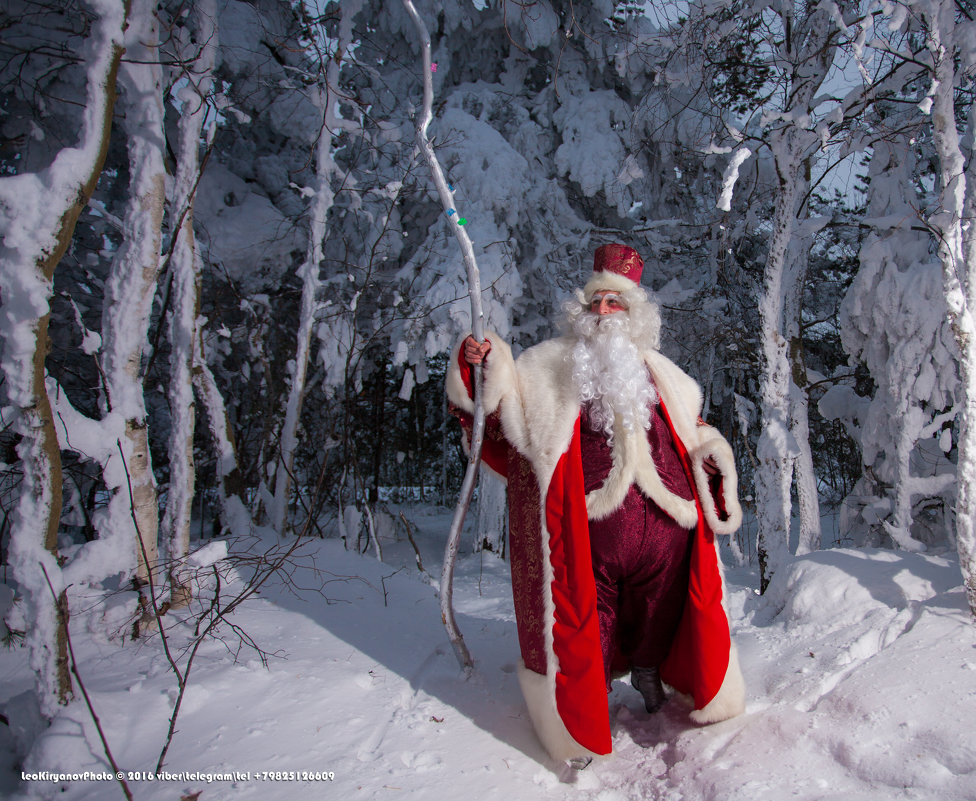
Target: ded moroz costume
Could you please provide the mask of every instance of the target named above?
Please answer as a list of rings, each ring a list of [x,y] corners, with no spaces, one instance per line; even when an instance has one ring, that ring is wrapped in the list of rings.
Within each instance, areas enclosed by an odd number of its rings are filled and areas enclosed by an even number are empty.
[[[744,709],[744,686],[731,637],[715,535],[734,533],[741,521],[733,454],[724,437],[701,421],[702,393],[696,382],[658,351],[660,316],[639,285],[643,264],[637,252],[623,245],[605,245],[596,251],[593,276],[568,309],[581,323],[567,335],[526,349],[516,361],[506,343],[489,333],[490,352],[484,361],[484,401],[487,419],[483,464],[507,480],[510,528],[509,548],[521,659],[518,676],[537,735],[553,758],[574,760],[612,751],[607,694],[611,678],[633,668],[633,681],[653,709],[645,676],[659,677],[693,703],[692,720],[709,724],[738,714]],[[605,404],[582,377],[587,350],[580,350],[581,330],[610,329],[586,308],[605,291],[616,297],[642,335],[632,337],[638,373],[648,374],[635,391],[644,412],[636,425]],[[446,390],[453,409],[470,435],[472,371],[460,344],[452,357]]]

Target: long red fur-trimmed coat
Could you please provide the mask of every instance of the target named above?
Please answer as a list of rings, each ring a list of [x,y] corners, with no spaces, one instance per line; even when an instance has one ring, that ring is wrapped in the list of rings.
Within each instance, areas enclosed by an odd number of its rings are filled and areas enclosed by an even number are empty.
[[[610,753],[610,725],[587,522],[612,513],[633,483],[681,525],[694,530],[687,600],[680,625],[660,673],[665,682],[693,700],[692,720],[708,724],[740,714],[744,708],[744,685],[730,633],[715,534],[732,534],[742,522],[736,494],[737,479],[731,447],[713,427],[699,424],[703,398],[697,383],[656,350],[643,353],[696,498],[690,501],[671,494],[657,475],[643,431],[633,435],[615,431],[612,470],[602,486],[585,496],[580,448],[580,405],[571,374],[571,338],[549,340],[527,350],[515,362],[507,345],[490,333],[491,351],[484,364],[484,401],[488,421],[482,462],[508,482],[512,579],[522,660],[519,669],[520,684],[537,734],[554,760]],[[447,396],[468,431],[472,412],[471,369],[463,359],[460,343],[454,350],[447,378]],[[711,480],[702,465],[709,455],[720,468],[721,480]]]

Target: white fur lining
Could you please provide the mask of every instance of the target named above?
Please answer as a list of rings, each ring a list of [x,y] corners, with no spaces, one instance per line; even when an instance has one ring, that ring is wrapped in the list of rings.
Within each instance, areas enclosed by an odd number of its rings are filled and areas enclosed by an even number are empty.
[[[635,484],[667,514],[681,526],[689,529],[697,525],[698,517],[695,502],[676,495],[665,486],[658,473],[651,456],[644,430],[628,431],[616,423],[612,453],[613,464],[611,470],[602,486],[587,495],[586,500],[589,519],[602,520],[620,507],[631,485]]]
[[[584,300],[589,303],[594,293],[600,290],[608,290],[620,292],[625,292],[633,289],[638,286],[635,282],[617,273],[606,271],[594,273],[583,288],[583,292]]]
[[[558,713],[555,702],[554,684],[549,675],[544,675],[528,669],[520,659],[518,669],[519,682],[534,727],[538,737],[551,757],[558,761],[572,759],[576,757],[595,757],[599,755],[582,746],[572,737]]]
[[[734,640],[731,640],[728,664],[723,682],[715,696],[702,709],[694,709],[688,713],[692,721],[700,725],[714,723],[734,717],[745,711],[745,685],[738,658],[737,650]],[[723,567],[716,538],[714,545],[717,557],[717,566],[722,594],[722,607],[728,617],[727,595]],[[675,696],[692,708],[695,700],[689,695],[677,692]]]
[[[554,580],[549,533],[546,523],[545,498],[540,496],[540,523],[543,575],[542,587],[544,610],[544,645],[546,660],[546,675],[542,675],[526,669],[520,672],[519,677],[533,723],[540,740],[554,759],[568,759],[578,755],[582,748],[568,732],[556,706],[556,678],[560,664],[554,648],[555,604],[552,592]],[[545,484],[539,486],[547,487],[552,475],[550,470]],[[539,676],[539,682],[530,681],[533,676]],[[525,692],[527,682],[533,694]]]
[[[745,684],[740,668],[736,646],[730,630],[730,644],[729,661],[723,682],[715,696],[703,708],[691,711],[689,715],[693,722],[702,725],[718,722],[741,714],[745,709]],[[727,602],[728,596],[725,583],[723,566],[717,538],[713,538],[713,544],[716,554],[716,562],[722,595],[721,604],[727,619],[729,615]],[[719,441],[728,448],[727,458],[731,459],[731,450],[725,442],[715,435],[704,444],[701,453],[707,455],[712,452],[713,442]],[[716,453],[725,481],[731,477],[734,483],[736,474],[733,466],[730,472],[726,472],[720,456]],[[697,461],[696,482],[699,470],[705,476],[703,467]],[[702,497],[707,499],[711,504],[711,495],[703,492]],[[741,512],[736,498],[735,507],[741,520]],[[707,506],[703,502],[708,520]],[[736,489],[734,484],[727,488]],[[733,516],[730,510],[730,521]]]
[[[486,339],[491,342],[491,350],[483,364],[483,386],[485,415],[493,413],[498,407],[502,397],[514,390],[516,383],[515,367],[510,347],[493,332],[486,332]],[[446,390],[449,401],[470,414],[474,413],[474,405],[462,378],[458,363],[459,352],[468,334],[453,347],[446,379]]]
[[[718,722],[737,716],[745,711],[745,687],[734,642],[732,642],[730,651],[728,667],[720,689],[712,700],[701,709],[691,711],[688,716],[696,723],[702,725]]]
[[[699,444],[702,439],[702,428],[696,424],[703,404],[703,395],[696,381],[686,374],[672,362],[656,350],[644,354],[645,360],[651,371],[657,390],[664,402],[676,432],[686,448],[690,450]]]
[[[694,501],[685,499],[673,493],[663,484],[651,457],[644,432],[627,432],[617,425],[614,432],[613,463],[610,473],[602,486],[587,495],[588,518],[595,520],[604,519],[619,507],[631,485],[635,484],[667,514],[681,526],[691,528],[697,524],[697,512]],[[702,395],[697,383],[659,352],[647,352],[644,357],[677,434],[689,450],[699,446],[704,429],[710,432],[710,438],[725,444],[712,428],[697,425],[697,416],[702,404]],[[698,488],[704,505],[711,510],[711,518],[705,513],[710,526],[718,517],[706,482],[704,494],[699,483]],[[725,486],[730,494],[735,492],[734,463],[731,457],[731,449],[727,446],[733,480]]]
[[[689,453],[699,495],[701,499],[706,522],[716,535],[730,535],[737,531],[742,521],[742,511],[737,496],[737,477],[732,450],[728,443],[716,434],[699,445]],[[710,455],[715,462],[722,476],[722,490],[727,518],[721,520],[710,487],[710,479],[702,464]]]
[[[506,394],[501,405],[501,418],[504,432],[510,443],[531,462],[541,488],[547,487],[556,465],[569,446],[580,409],[576,388],[572,380],[572,367],[566,356],[569,346],[566,340],[550,340],[527,350],[520,356],[517,368],[517,393]]]

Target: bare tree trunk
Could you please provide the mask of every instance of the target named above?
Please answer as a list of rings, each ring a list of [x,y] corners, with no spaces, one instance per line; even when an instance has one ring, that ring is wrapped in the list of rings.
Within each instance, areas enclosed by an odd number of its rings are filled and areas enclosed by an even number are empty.
[[[478,520],[474,550],[478,551],[486,549],[498,555],[502,552],[504,536],[507,529],[507,492],[505,484],[493,474],[487,471],[482,471],[479,480]]]
[[[959,349],[963,399],[961,403],[957,472],[956,541],[970,611],[976,616],[976,470],[976,320],[974,314],[972,293],[976,284],[976,235],[965,215],[973,206],[973,175],[965,170],[965,160],[957,132],[953,93],[956,80],[955,4],[943,3],[924,8],[928,47],[933,59],[932,121],[935,147],[939,157],[942,189],[940,210],[928,220],[938,235],[938,249],[943,268],[943,283],[953,331]],[[976,112],[976,107],[971,106],[970,113]]]
[[[920,410],[909,401],[905,394],[900,394],[894,401],[893,408],[895,412],[892,416],[889,432],[894,443],[894,453],[891,458],[894,463],[893,475],[894,483],[893,492],[894,496],[891,522],[884,521],[885,530],[897,546],[905,550],[917,551],[922,549],[922,545],[911,537],[912,506],[917,487],[911,473],[911,457],[918,440],[917,433],[920,427],[917,419],[920,415]]]
[[[810,443],[809,422],[809,399],[805,385],[792,383],[790,393],[790,431],[797,448],[794,468],[799,516],[799,529],[796,553],[803,554],[818,550],[821,545],[821,534],[818,487]]]
[[[141,366],[159,270],[163,215],[165,203],[163,76],[159,58],[158,27],[153,0],[134,0],[133,23],[127,32],[126,51],[129,57],[119,74],[126,91],[125,128],[128,140],[130,171],[130,198],[123,223],[123,242],[114,259],[106,283],[102,322],[101,366],[105,381],[104,411],[113,411],[125,421],[122,433],[104,432],[107,438],[119,440],[124,452],[132,490],[131,502],[126,478],[117,470],[106,472],[105,480],[112,492],[108,513],[109,532],[100,532],[100,536],[112,536],[114,532],[128,531],[136,567],[136,582],[146,585],[149,572],[157,558],[158,510],[156,486],[151,464],[141,370]]]
[[[307,369],[310,355],[312,330],[321,287],[320,271],[328,214],[334,202],[332,181],[338,171],[332,152],[332,137],[341,124],[335,113],[336,98],[342,55],[352,40],[352,21],[361,6],[360,0],[343,5],[336,56],[328,59],[323,83],[315,98],[323,116],[316,149],[316,183],[314,200],[310,211],[308,245],[305,260],[299,271],[303,284],[296,341],[296,351],[283,424],[279,439],[279,457],[276,468],[274,494],[269,515],[271,526],[282,536],[285,531],[294,467],[298,430],[306,387]]]
[[[799,528],[796,554],[803,554],[819,549],[821,540],[818,488],[810,443],[808,381],[802,343],[802,303],[808,264],[809,237],[794,237],[794,243],[790,250],[791,267],[785,314],[791,371],[789,398],[789,428],[796,451],[793,466],[799,514]]]
[[[197,257],[193,221],[193,202],[200,166],[199,145],[208,106],[216,48],[216,6],[213,0],[199,0],[194,7],[192,21],[196,29],[196,43],[180,42],[188,85],[181,89],[179,99],[184,103],[179,125],[179,151],[170,216],[177,228],[172,234],[175,239],[171,260],[172,282],[172,308],[169,327],[171,354],[169,397],[171,432],[169,442],[170,476],[168,498],[163,524],[168,550],[167,556],[175,567],[170,579],[172,605],[179,606],[188,602],[190,591],[174,565],[189,552],[191,516],[195,485],[193,446],[196,416],[193,385],[195,342],[199,335],[200,262]],[[188,30],[182,29],[181,35],[189,40]],[[208,138],[215,132],[212,126]]]
[[[790,246],[808,182],[807,159],[819,146],[818,134],[793,121],[805,119],[813,109],[811,105],[833,61],[832,37],[837,32],[826,14],[813,3],[807,3],[800,11],[786,3],[780,11],[786,36],[782,54],[790,60],[792,71],[788,85],[788,101],[782,126],[771,133],[770,143],[780,181],[760,304],[762,351],[762,430],[757,449],[759,465],[756,475],[760,591],[764,592],[773,576],[789,558],[789,535],[792,512],[791,485],[797,449],[791,425],[791,373],[784,310],[791,283],[803,279],[788,261]]]
[[[764,291],[760,303],[762,355],[762,429],[757,448],[759,467],[755,476],[757,500],[758,534],[757,548],[760,566],[760,591],[764,592],[775,572],[787,562],[789,557],[788,541],[790,533],[792,466],[796,451],[789,425],[790,378],[791,374],[786,340],[783,335],[784,277],[788,247],[794,232],[799,191],[801,159],[797,157],[795,138],[799,132],[787,130],[779,137],[788,154],[786,162],[777,164],[782,179],[764,275]]]
[[[378,537],[378,532],[376,531],[375,520],[368,503],[364,503],[364,507],[368,536],[374,547],[374,551],[377,561],[383,562],[382,549]]]
[[[385,438],[384,433],[386,398],[386,383],[388,363],[387,358],[381,358],[378,373],[374,387],[373,420],[374,439],[373,444],[373,458],[371,484],[367,493],[364,493],[367,503],[375,507],[379,500],[380,476],[381,472]]]
[[[199,330],[194,340],[194,363],[193,380],[197,396],[203,405],[216,457],[216,482],[223,530],[238,533],[250,531],[251,517],[245,502],[243,480],[238,463],[234,433],[227,418],[224,400],[203,353],[201,332]]]
[[[49,347],[49,307],[54,271],[72,238],[77,219],[92,194],[106,157],[116,92],[115,87],[128,9],[122,2],[99,4],[91,30],[86,103],[77,146],[63,149],[48,168],[39,172],[0,178],[0,207],[6,220],[0,251],[0,285],[7,322],[1,367],[6,379],[7,402],[17,411],[13,432],[21,437],[18,452],[22,460],[23,482],[10,535],[9,556],[14,575],[22,588],[32,624],[27,636],[42,709],[52,717],[59,703],[66,703],[71,693],[65,629],[67,614],[58,615],[56,605],[68,610],[63,578],[57,559],[57,538],[62,500],[62,485],[60,453],[45,384],[45,360]],[[37,202],[23,203],[24,198],[33,198]]]

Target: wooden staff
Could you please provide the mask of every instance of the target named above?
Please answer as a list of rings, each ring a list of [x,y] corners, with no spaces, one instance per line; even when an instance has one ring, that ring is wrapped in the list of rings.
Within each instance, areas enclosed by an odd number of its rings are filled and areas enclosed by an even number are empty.
[[[460,223],[452,193],[428,136],[427,129],[432,119],[433,95],[431,49],[429,32],[411,0],[403,0],[405,8],[413,20],[420,36],[422,47],[424,95],[422,110],[417,120],[417,141],[430,168],[437,191],[461,249],[466,272],[471,307],[472,335],[479,342],[484,341],[484,318],[481,301],[480,277],[471,240]],[[481,365],[474,365],[474,419],[468,458],[468,463],[446,545],[440,587],[440,602],[442,619],[457,658],[463,670],[467,673],[473,668],[473,662],[456,623],[453,607],[453,576],[463,523],[470,504],[478,474],[485,427]]]

